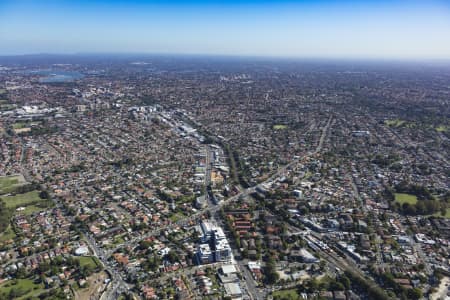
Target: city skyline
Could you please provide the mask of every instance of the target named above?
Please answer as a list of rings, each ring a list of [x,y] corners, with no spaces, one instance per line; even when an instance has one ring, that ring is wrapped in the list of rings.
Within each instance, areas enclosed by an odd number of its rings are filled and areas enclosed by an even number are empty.
[[[122,53],[193,54],[284,57],[302,58],[385,59],[450,59],[450,41],[447,37],[450,32],[450,6],[443,1],[346,1],[133,1],[41,1],[37,2],[23,1],[3,1],[0,5],[0,55],[14,55],[44,53]]]

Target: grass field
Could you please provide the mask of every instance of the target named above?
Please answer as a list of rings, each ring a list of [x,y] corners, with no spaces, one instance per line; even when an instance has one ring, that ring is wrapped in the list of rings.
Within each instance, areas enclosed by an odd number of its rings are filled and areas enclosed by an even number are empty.
[[[172,215],[168,218],[173,222],[175,222],[184,217],[184,215],[180,213],[176,213]]]
[[[16,122],[18,123],[14,123],[12,126],[13,129],[18,129],[25,128],[27,124],[24,122]]]
[[[99,265],[97,261],[96,263],[95,257],[87,256],[82,256],[77,258],[80,260],[80,265],[81,267],[89,265],[94,269]]]
[[[11,290],[14,289],[22,291],[23,292],[19,293],[23,295],[16,299],[26,299],[29,297],[37,296],[44,291],[44,284],[38,284],[34,283],[32,279],[19,279],[15,281],[7,281],[0,285],[0,298],[5,295],[4,299],[10,299],[8,296]],[[17,282],[14,285],[13,282]]]
[[[395,201],[401,204],[406,203],[412,204],[416,204],[417,202],[417,197],[414,195],[403,193],[395,193]]]
[[[16,212],[27,215],[30,215],[34,213],[45,209],[52,206],[54,204],[50,200],[44,199],[40,199],[38,191],[35,190],[30,192],[22,194],[18,194],[14,196],[1,196],[2,199],[5,203],[6,207],[15,210],[20,207],[24,207],[26,209]]]
[[[0,95],[2,95],[6,94],[6,90],[5,89],[1,89],[0,87]]]
[[[113,239],[113,243],[116,245],[124,243],[125,241],[122,236],[115,236]]]
[[[23,210],[19,212],[23,215],[32,215],[33,213],[41,211],[45,209],[45,207],[41,207],[36,205],[27,205],[24,210]],[[43,199],[42,201],[44,201]],[[49,204],[50,206],[50,203]]]
[[[300,297],[294,288],[289,290],[285,290],[275,291],[273,294],[273,298],[275,299],[295,300],[300,299]]]
[[[398,127],[402,126],[405,122],[406,121],[398,119],[395,119],[391,120],[386,120],[385,123],[387,126],[394,127]]]
[[[278,130],[283,130],[287,128],[288,127],[287,125],[277,124],[278,125],[274,125],[273,128],[273,129]]]
[[[16,208],[18,207],[30,205],[31,203],[36,202],[42,201],[42,200],[39,196],[39,195],[38,191],[33,191],[26,193],[22,194],[18,194],[14,196],[3,196],[2,198],[7,208]]]
[[[441,126],[436,127],[436,131],[441,132],[447,132],[449,129],[449,127],[444,125],[439,125]]]
[[[19,186],[25,184],[25,179],[24,181],[23,177],[19,176],[15,175],[17,176],[6,176],[0,177],[0,195],[13,192],[17,186]]]
[[[11,176],[9,177],[0,177],[0,193],[1,193],[3,189],[8,189],[14,186],[15,185],[19,184],[19,178],[16,176]]]

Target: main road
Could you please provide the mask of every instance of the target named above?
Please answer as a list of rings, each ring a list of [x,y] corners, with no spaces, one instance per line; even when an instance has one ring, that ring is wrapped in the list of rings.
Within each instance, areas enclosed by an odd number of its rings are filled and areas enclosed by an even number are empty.
[[[255,192],[255,187],[250,187],[242,190],[233,196],[215,205],[209,205],[190,216],[178,220],[178,221],[167,226],[156,228],[142,235],[138,236],[127,242],[119,245],[108,251],[103,251],[97,247],[93,239],[89,239],[89,246],[99,252],[100,256],[99,257],[107,269],[112,275],[112,293],[110,288],[106,293],[108,297],[102,297],[102,299],[110,299],[109,295],[114,297],[116,289],[125,289],[130,287],[123,281],[120,274],[112,267],[108,267],[107,258],[113,253],[124,246],[136,247],[139,242],[145,239],[159,234],[164,230],[169,230],[179,226],[182,226],[197,219],[208,212],[213,215],[219,211],[224,206],[235,201],[241,197],[247,196]],[[296,157],[291,162],[280,168],[266,180],[259,185],[262,185],[270,183],[285,174],[287,170],[291,168],[295,165],[302,159],[320,152],[323,147],[324,142],[332,121],[334,117],[330,116],[322,130],[318,145],[314,151],[308,153],[302,157]],[[249,281],[253,280],[247,277],[251,274],[244,271],[247,285]],[[209,145],[206,154],[207,152],[207,163],[210,163],[210,157]],[[256,287],[250,284],[249,288]],[[252,295],[257,297],[260,295],[256,294]]]

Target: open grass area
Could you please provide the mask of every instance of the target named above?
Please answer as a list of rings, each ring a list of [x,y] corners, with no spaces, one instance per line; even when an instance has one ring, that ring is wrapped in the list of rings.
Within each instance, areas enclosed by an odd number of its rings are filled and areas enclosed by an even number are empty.
[[[113,239],[113,244],[117,245],[120,244],[124,243],[125,241],[122,236],[115,236]]]
[[[435,128],[437,130],[435,131],[442,132],[447,132],[449,129],[449,127],[444,125],[441,125]]]
[[[180,219],[184,217],[184,215],[180,213],[176,213],[172,215],[168,218],[173,222],[177,222]]]
[[[22,176],[15,175],[13,176],[4,176],[0,177],[0,195],[13,192],[14,191],[16,187],[20,186],[26,183]]]
[[[2,95],[6,94],[6,90],[1,88],[0,89],[0,95]]]
[[[20,213],[26,215],[30,215],[34,213],[48,208],[52,206],[54,203],[47,199],[41,199],[37,190],[29,192],[12,196],[3,196],[0,198],[4,201],[6,208],[13,210],[13,213]],[[23,206],[24,210],[18,210],[16,209]]]
[[[42,211],[43,210],[47,208],[43,206],[31,205],[27,205],[24,210],[19,211],[17,211],[21,213],[19,214],[26,215],[31,215],[36,212]],[[49,207],[51,204],[52,203],[48,203]]]
[[[7,208],[15,208],[29,205],[35,202],[38,202],[43,201],[39,196],[39,194],[37,190],[22,194],[18,194],[14,196],[3,196],[2,198]]]
[[[17,122],[13,124],[12,127],[14,129],[19,129],[24,128],[28,125],[24,122]]]
[[[80,265],[81,267],[88,266],[88,265],[92,267],[92,269],[93,269],[97,268],[98,264],[98,262],[96,262],[96,258],[95,257],[87,256],[82,256],[77,258],[80,260]]]
[[[416,204],[417,202],[417,197],[414,195],[403,193],[395,193],[395,201],[401,204],[406,203],[412,204]]]
[[[8,189],[14,186],[15,185],[19,184],[19,180],[17,176],[9,176],[7,177],[0,177],[0,193],[2,193],[3,189]]]
[[[278,130],[282,130],[287,129],[288,126],[286,125],[280,124],[276,124],[278,125],[274,125],[273,128],[273,129]]]
[[[43,292],[44,292],[44,285],[40,283],[41,284],[36,284],[33,280],[29,279],[18,279],[16,280],[12,280],[4,282],[0,286],[0,299],[11,299],[10,294],[16,292],[14,293],[18,296],[14,298],[22,299],[26,299],[30,297],[36,296]]]
[[[288,289],[290,290],[285,290],[275,291],[273,294],[273,298],[276,300],[295,300],[300,299],[300,297],[295,289]]]
[[[0,104],[7,104],[10,102],[6,99],[0,99]]]

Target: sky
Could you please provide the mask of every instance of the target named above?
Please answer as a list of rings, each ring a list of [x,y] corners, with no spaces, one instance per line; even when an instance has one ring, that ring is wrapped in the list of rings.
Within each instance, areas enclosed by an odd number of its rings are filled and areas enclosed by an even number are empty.
[[[318,0],[314,1],[256,0],[233,1],[219,0],[175,1],[153,0],[0,0],[0,55],[48,53],[137,53],[160,54],[192,54],[296,57],[303,58],[450,59],[450,0],[358,0]]]

